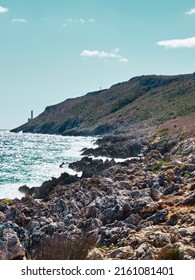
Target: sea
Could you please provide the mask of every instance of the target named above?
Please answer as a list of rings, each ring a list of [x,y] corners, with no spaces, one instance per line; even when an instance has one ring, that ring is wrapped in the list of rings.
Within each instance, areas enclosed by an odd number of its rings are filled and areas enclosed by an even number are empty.
[[[82,149],[94,147],[96,138],[90,137],[85,137],[63,136],[57,135],[35,134],[18,132],[20,133],[13,133],[8,130],[0,130],[0,199],[5,198],[13,199],[16,198],[20,198],[24,195],[17,189],[22,185],[26,185],[30,187],[35,186],[40,186],[43,182],[52,178],[53,177],[59,177],[61,173],[66,172],[70,174],[76,174],[73,170],[68,167],[69,163],[81,159]],[[60,165],[63,161],[65,163],[61,169]]]

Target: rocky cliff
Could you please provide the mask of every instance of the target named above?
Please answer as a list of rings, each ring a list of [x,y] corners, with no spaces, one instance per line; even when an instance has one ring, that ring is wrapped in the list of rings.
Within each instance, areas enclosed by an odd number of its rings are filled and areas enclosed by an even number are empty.
[[[114,160],[103,161],[99,159],[93,160],[86,156],[80,161],[73,163],[70,167],[82,172],[82,178],[64,173],[59,177],[43,183],[42,186],[29,189],[26,185],[19,189],[27,194],[20,200],[10,200],[6,199],[0,200],[0,259],[54,259],[115,259],[144,260],[164,259],[171,260],[195,260],[195,136],[195,127],[180,127],[178,122],[177,127],[172,129],[164,128],[154,131],[152,135],[139,141],[144,156],[117,164]],[[102,152],[113,153],[118,151],[119,136],[111,136],[100,142],[98,153]],[[138,148],[124,136],[121,140],[121,147],[130,148],[135,152]]]
[[[164,76],[158,76],[154,75],[135,77],[126,82],[117,84],[108,89],[89,93],[84,96],[67,100],[55,105],[46,107],[45,111],[37,117],[29,122],[11,131],[16,132],[22,130],[25,132],[55,134],[68,135],[102,135],[108,133],[122,133],[139,127],[141,128],[161,124],[168,120],[195,114],[195,74],[186,74],[188,75]]]

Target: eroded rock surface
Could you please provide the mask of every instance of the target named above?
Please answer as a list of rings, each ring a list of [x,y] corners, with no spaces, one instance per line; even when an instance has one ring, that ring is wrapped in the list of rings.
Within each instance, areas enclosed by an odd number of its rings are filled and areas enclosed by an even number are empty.
[[[34,259],[47,257],[49,259],[78,258],[97,259],[167,259],[171,258],[178,259],[195,259],[195,211],[194,207],[195,187],[195,165],[193,161],[194,151],[192,147],[187,150],[188,141],[183,141],[179,144],[180,138],[174,138],[174,142],[164,144],[155,138],[144,150],[144,156],[118,163],[111,159],[105,162],[84,157],[81,161],[71,164],[71,168],[84,172],[81,178],[64,173],[59,178],[44,182],[40,188],[29,189],[23,186],[26,196],[20,200],[16,199],[11,201],[0,200],[0,259],[16,259],[25,257]],[[85,253],[79,256],[80,251]],[[180,154],[181,148],[184,153]]]

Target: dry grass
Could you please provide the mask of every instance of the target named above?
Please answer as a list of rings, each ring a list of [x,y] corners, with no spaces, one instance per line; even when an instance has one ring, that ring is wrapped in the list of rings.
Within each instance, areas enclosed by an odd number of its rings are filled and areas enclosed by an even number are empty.
[[[159,253],[157,257],[158,260],[181,260],[180,254],[180,250],[177,248],[163,248]]]
[[[37,260],[82,260],[86,259],[87,256],[90,249],[91,250],[95,245],[96,241],[94,237],[85,235],[81,236],[69,237],[65,234],[59,235],[56,234],[51,237],[47,237],[42,240],[39,244],[37,244],[36,248],[32,248],[28,251],[27,255],[28,259]]]

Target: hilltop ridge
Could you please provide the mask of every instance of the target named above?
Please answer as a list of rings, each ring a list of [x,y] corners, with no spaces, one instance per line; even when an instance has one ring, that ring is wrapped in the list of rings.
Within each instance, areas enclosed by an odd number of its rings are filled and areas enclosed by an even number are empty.
[[[169,120],[193,115],[195,114],[195,73],[191,74],[166,76],[160,75],[145,75],[131,78],[130,80],[116,84],[107,89],[92,92],[80,97],[68,99],[56,105],[47,106],[44,112],[34,119],[11,131],[18,132],[22,130],[25,132],[54,134],[69,135],[103,135],[109,133],[124,133],[139,128],[143,128],[161,124]]]

